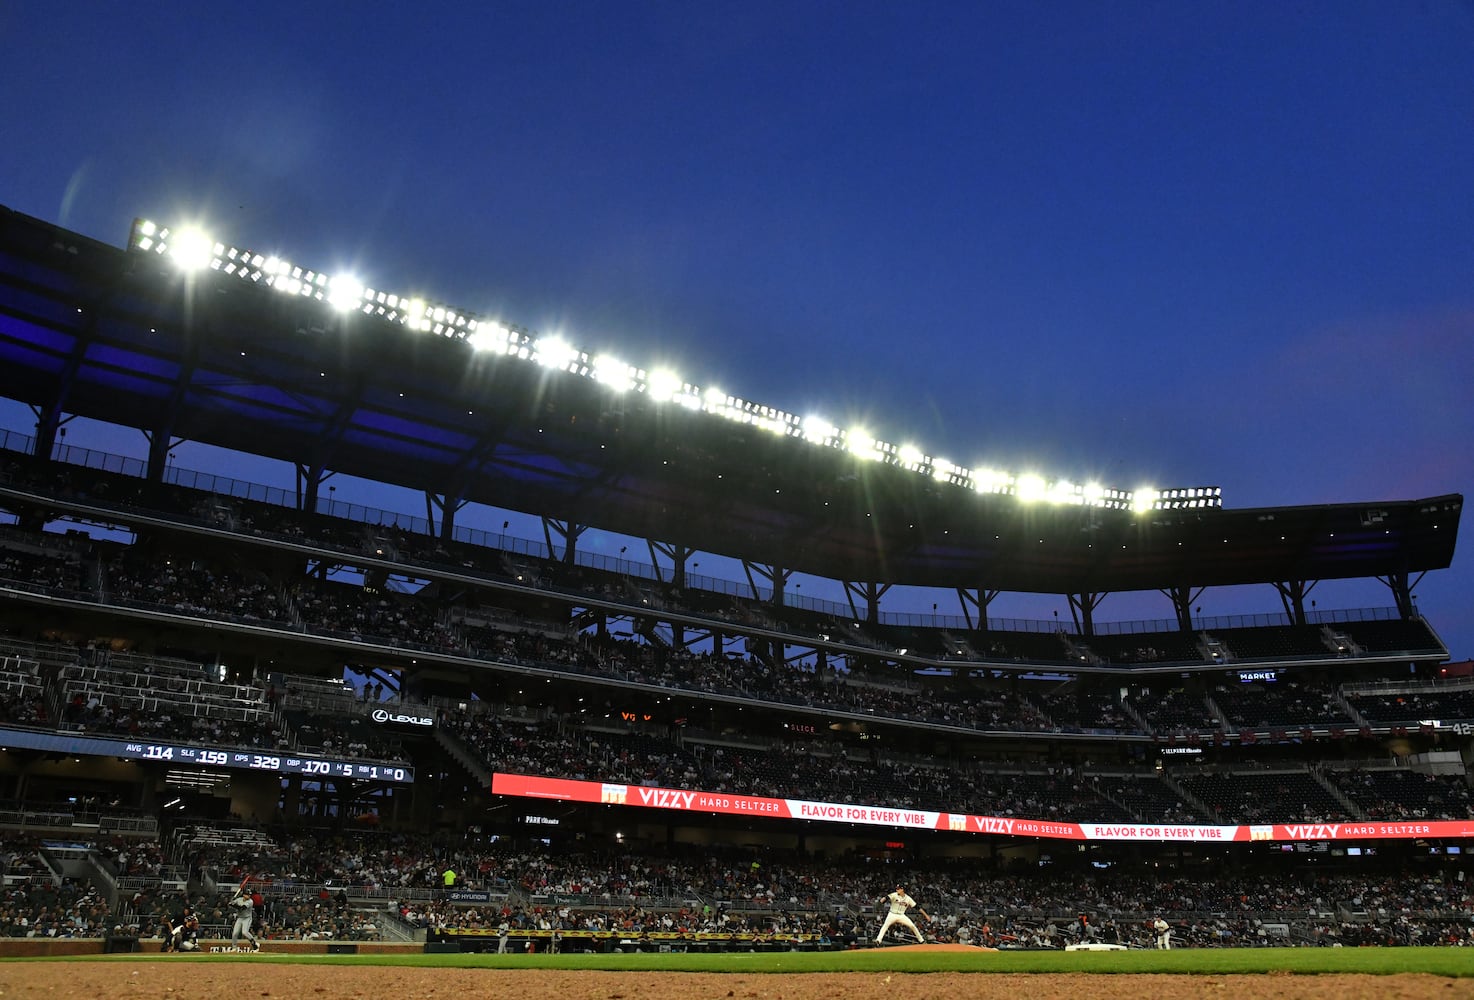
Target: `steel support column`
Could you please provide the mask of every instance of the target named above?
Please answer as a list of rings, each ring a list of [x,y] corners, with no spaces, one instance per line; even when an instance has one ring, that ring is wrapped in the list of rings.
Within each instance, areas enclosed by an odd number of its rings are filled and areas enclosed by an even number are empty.
[[[842,581],[850,607],[856,619],[871,624],[879,624],[879,602],[892,585],[873,582]],[[864,603],[865,611],[862,616],[856,605],[857,598]]]
[[[554,555],[558,551],[553,541],[555,534],[563,544],[563,551],[561,557],[557,557],[563,564],[571,566],[575,563],[577,542],[588,526],[544,516],[542,522],[545,539],[550,555]]]
[[[1180,585],[1169,589],[1160,591],[1163,595],[1168,597],[1172,603],[1179,630],[1185,632],[1193,632],[1193,622],[1194,604],[1199,599],[1206,588],[1201,587],[1194,590],[1190,585]]]
[[[771,587],[771,597],[768,602],[773,606],[780,607],[785,606],[786,584],[793,571],[774,565],[761,564],[743,560],[743,565],[754,600],[762,601],[758,580],[766,582]]]
[[[172,464],[173,449],[189,439],[173,437],[168,428],[143,431],[148,447],[148,455],[146,475],[147,481],[154,484],[163,483]]]
[[[1284,608],[1293,625],[1303,625],[1307,623],[1305,608],[1305,599],[1315,587],[1318,581],[1295,580],[1297,581],[1276,582],[1274,585],[1280,596]]]
[[[1082,636],[1094,636],[1093,623],[1093,615],[1094,611],[1109,593],[1081,593],[1066,595],[1078,634]]]
[[[695,554],[695,550],[675,543],[668,543],[646,538],[651,560],[660,581],[666,582],[662,570],[659,557],[663,556],[671,561],[671,577],[668,582],[674,587],[684,590],[686,586],[686,569],[689,558]]]
[[[337,473],[326,470],[322,464],[317,463],[310,465],[296,464],[296,501],[298,510],[309,513],[318,513],[318,504],[321,486]]]
[[[1417,612],[1412,591],[1421,581],[1426,571],[1410,581],[1408,572],[1400,572],[1377,577],[1379,581],[1386,585],[1392,593],[1394,602],[1403,621],[1417,618]]]
[[[1001,591],[979,587],[974,590],[958,587],[956,591],[963,616],[968,623],[969,629],[975,632],[985,632],[989,631],[988,618],[988,611],[992,601],[1000,595]],[[972,614],[975,609],[977,613],[977,619],[975,623]]]
[[[437,535],[441,540],[449,541],[453,539],[456,514],[469,502],[464,497],[447,493],[438,494],[427,490],[425,494],[427,518],[429,522],[432,535]],[[436,510],[440,512],[439,529],[436,528],[437,521],[435,515]]]

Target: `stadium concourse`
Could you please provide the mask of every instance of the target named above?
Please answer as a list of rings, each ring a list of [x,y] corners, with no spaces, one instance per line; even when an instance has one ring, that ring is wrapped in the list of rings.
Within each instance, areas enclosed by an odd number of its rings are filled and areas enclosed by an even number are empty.
[[[1153,944],[1158,916],[1171,923],[1174,948],[1347,944],[1467,945],[1474,926],[1465,852],[1474,842],[1468,763],[1474,726],[1474,667],[1456,661],[1412,600],[1412,586],[1452,561],[1462,497],[1234,511],[1209,487],[1128,491],[968,469],[679,382],[671,385],[498,324],[494,336],[454,309],[333,284],[220,244],[186,260],[166,229],[140,222],[125,252],[13,213],[0,213],[0,393],[34,407],[36,426],[0,428],[0,935],[155,947],[190,906],[207,941],[228,937],[224,901],[246,877],[261,896],[257,928],[265,943],[396,944],[446,950],[817,950],[867,947],[898,877],[931,916],[930,941],[1007,948]],[[174,467],[167,456],[180,437],[294,463],[297,491]],[[362,507],[320,490],[334,471],[424,491],[427,516]],[[72,415],[143,429],[152,444],[144,461],[66,443]],[[1000,621],[988,609],[1001,590],[1056,594],[1073,610],[1068,622]],[[1203,617],[1195,608],[1213,588],[1258,583],[1281,609],[1255,617]],[[1159,590],[1173,611],[1164,622],[1096,622],[1105,593]],[[470,503],[544,518],[541,542],[456,526]],[[1330,609],[1307,598],[1319,580],[1381,579],[1388,607]],[[892,583],[956,594],[961,615],[896,615],[881,606]],[[579,550],[586,530],[621,532],[648,542],[648,564]],[[800,598],[785,587],[794,571],[844,582],[846,605]],[[690,573],[704,551],[742,561],[744,584]]]

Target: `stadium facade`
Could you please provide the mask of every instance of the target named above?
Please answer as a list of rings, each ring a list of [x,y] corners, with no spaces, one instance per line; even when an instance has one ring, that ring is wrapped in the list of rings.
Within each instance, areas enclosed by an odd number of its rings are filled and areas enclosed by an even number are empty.
[[[1474,684],[1412,600],[1419,579],[1453,561],[1462,496],[1234,510],[1214,486],[1131,490],[969,469],[914,449],[714,392],[435,303],[400,297],[140,220],[123,250],[10,211],[0,211],[0,395],[31,406],[36,424],[0,431],[0,678],[7,700],[0,777],[17,813],[95,824],[110,835],[167,837],[183,822],[381,827],[576,849],[775,850],[903,864],[957,857],[985,866],[1376,864],[1458,868],[1474,834],[1468,787]],[[185,439],[293,464],[295,491],[174,467],[170,451]],[[74,415],[138,429],[150,443],[146,461],[67,445],[64,427]],[[328,484],[339,473],[423,492],[424,514],[376,510],[337,500]],[[1204,618],[1195,609],[1210,588],[1261,583],[1281,607],[1260,617]],[[1068,621],[1004,622],[988,612],[1000,593],[1057,594],[1072,611]],[[1097,622],[1106,594],[1159,592],[1173,612],[1165,624]],[[456,521],[470,503],[541,518],[541,541],[467,529]],[[1328,609],[1310,601],[1319,581],[1381,580],[1386,607]],[[956,594],[957,616],[892,615],[883,599],[898,584]],[[648,563],[581,550],[589,530],[642,539]],[[841,582],[846,604],[803,599],[786,585],[795,572]],[[693,572],[703,552],[737,559],[747,579],[721,582]]]

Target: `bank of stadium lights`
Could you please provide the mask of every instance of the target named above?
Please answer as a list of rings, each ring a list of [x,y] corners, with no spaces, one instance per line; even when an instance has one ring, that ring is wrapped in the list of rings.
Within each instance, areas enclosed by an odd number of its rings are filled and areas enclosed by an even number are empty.
[[[839,428],[823,418],[815,415],[808,415],[800,423],[800,436],[805,440],[814,444],[834,448],[844,447]]]
[[[880,456],[876,446],[881,443],[874,439],[864,428],[848,428],[844,433],[843,438],[845,447],[853,456],[864,460],[877,460]]]
[[[532,360],[542,366],[552,370],[579,374],[587,358],[559,336],[541,337],[534,342]]]
[[[930,466],[927,458],[916,445],[907,443],[900,446],[896,452],[896,463],[909,471],[926,474]]]
[[[1025,474],[1017,477],[1014,483],[1014,495],[1021,501],[1027,503],[1033,503],[1044,499],[1049,493],[1048,484],[1044,478],[1036,474]]]
[[[653,401],[673,404],[692,410],[702,410],[702,392],[700,388],[684,381],[677,375],[667,369],[659,369],[650,373],[643,385],[643,390]],[[636,390],[641,390],[641,386],[637,381]]]
[[[482,321],[471,325],[465,341],[471,348],[479,353],[505,353],[512,332],[496,323]]]
[[[590,356],[557,336],[536,337],[507,324],[413,296],[401,296],[365,286],[351,274],[331,275],[298,266],[284,259],[221,244],[196,228],[171,229],[141,218],[133,224],[129,249],[164,257],[186,272],[208,269],[291,296],[312,299],[344,312],[357,312],[399,324],[411,330],[461,341],[479,354],[521,359],[553,371],[593,379],[612,391],[642,393],[655,402],[703,412],[772,433],[843,451],[861,460],[890,465],[977,493],[1012,497],[1023,503],[1093,507],[1138,512],[1221,507],[1221,489],[1214,487],[1120,490],[1094,483],[1077,484],[1065,479],[1049,479],[1036,473],[1014,474],[984,467],[970,468],[926,454],[915,444],[894,445],[874,437],[862,426],[842,429],[819,415],[802,416],[689,383],[668,369],[645,370],[609,355]]]
[[[627,392],[634,389],[641,374],[639,369],[615,357],[608,355],[598,355],[592,361],[592,376],[595,380],[617,392]]]

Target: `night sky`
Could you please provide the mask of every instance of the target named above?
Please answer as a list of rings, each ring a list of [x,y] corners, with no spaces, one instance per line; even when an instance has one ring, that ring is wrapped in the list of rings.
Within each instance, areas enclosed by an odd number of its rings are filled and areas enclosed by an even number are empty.
[[[795,413],[816,413],[969,466],[999,466],[1127,487],[1221,485],[1226,507],[1398,500],[1472,491],[1474,473],[1474,4],[1452,0],[1208,3],[585,3],[395,4],[12,3],[0,6],[0,203],[121,247],[134,216],[203,224],[216,238],[550,333]],[[1415,587],[1419,604],[1458,659],[1474,655],[1474,567],[1464,544],[1453,565]],[[177,462],[290,485],[290,473],[183,445]],[[1280,611],[1277,595],[1268,587],[1203,595],[1203,614]],[[1321,608],[1391,606],[1382,585],[1323,583],[1314,594]],[[68,442],[141,455],[141,435],[77,421]],[[1097,619],[1169,618],[1171,607],[1157,594],[1108,598]],[[423,500],[340,481],[339,497],[422,514]],[[1060,598],[1002,598],[994,614],[1046,618]],[[29,411],[3,404],[0,425],[29,431]]]

